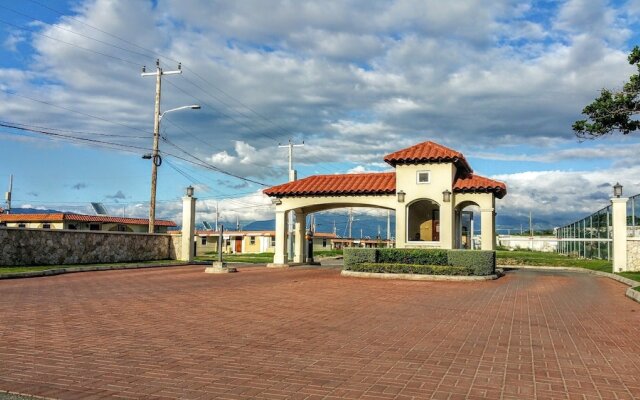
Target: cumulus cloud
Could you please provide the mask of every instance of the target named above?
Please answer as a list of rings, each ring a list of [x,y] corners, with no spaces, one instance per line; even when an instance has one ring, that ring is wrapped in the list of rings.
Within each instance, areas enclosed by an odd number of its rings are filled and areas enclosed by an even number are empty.
[[[88,185],[86,183],[80,182],[71,186],[72,189],[77,190],[81,190],[87,188]]]
[[[637,0],[623,5],[577,0],[546,2],[544,13],[537,6],[504,0],[452,2],[434,0],[289,2],[193,0],[188,8],[178,0],[147,2],[94,0],[77,2],[73,18],[62,17],[52,25],[36,25],[42,34],[114,57],[109,58],[38,35],[6,38],[5,47],[30,45],[35,51],[26,71],[0,67],[0,87],[80,112],[76,113],[0,92],[0,117],[52,127],[127,135],[120,142],[146,147],[153,120],[153,79],[139,77],[139,67],[153,68],[157,50],[164,68],[175,68],[177,60],[184,62],[183,76],[167,76],[163,85],[163,109],[199,102],[202,111],[173,113],[163,119],[164,135],[179,147],[162,144],[166,156],[197,157],[233,174],[273,182],[286,180],[286,151],[276,146],[290,138],[308,143],[294,153],[296,164],[345,163],[363,171],[387,169],[381,161],[383,155],[423,140],[434,140],[481,158],[547,162],[574,157],[612,159],[615,152],[630,166],[636,146],[615,142],[607,157],[604,146],[584,152],[565,148],[576,141],[570,128],[584,105],[596,96],[601,87],[615,87],[634,70],[626,63],[628,29],[640,13]],[[552,203],[554,187],[542,186],[534,193],[520,182],[528,182],[529,175],[513,175],[508,199],[529,196]],[[532,157],[513,151],[515,145],[547,150]],[[247,184],[229,177],[218,177],[228,189],[241,189]],[[91,28],[84,23],[135,41],[136,47]],[[121,48],[114,47],[71,33],[75,31]],[[109,122],[86,115],[100,116]]]
[[[109,199],[116,200],[114,201],[122,200],[126,199],[126,195],[121,191],[123,190],[118,190],[115,194],[109,195],[104,196]]]

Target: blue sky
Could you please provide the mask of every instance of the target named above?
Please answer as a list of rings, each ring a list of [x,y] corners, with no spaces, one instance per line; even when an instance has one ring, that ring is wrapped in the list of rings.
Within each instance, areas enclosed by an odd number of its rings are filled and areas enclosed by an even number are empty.
[[[615,135],[594,141],[578,142],[570,127],[601,87],[618,88],[633,71],[625,57],[638,40],[640,1],[457,1],[326,1],[320,2],[208,1],[26,0],[0,3],[0,121],[126,145],[125,151],[66,141],[8,128],[0,128],[0,189],[14,173],[14,205],[87,211],[88,201],[103,201],[113,213],[146,216],[151,165],[140,157],[151,144],[154,79],[139,77],[142,65],[152,68],[158,56],[164,68],[174,69],[178,60],[185,66],[183,75],[164,78],[162,110],[198,102],[203,109],[169,113],[163,121],[165,162],[159,170],[159,216],[177,219],[180,212],[179,198],[188,184],[196,185],[202,219],[210,219],[217,201],[226,219],[247,221],[272,218],[269,200],[260,195],[261,186],[195,166],[173,156],[202,161],[231,173],[270,185],[286,181],[286,150],[277,147],[291,138],[306,145],[296,150],[295,163],[300,176],[351,171],[382,171],[389,168],[381,161],[384,154],[428,139],[464,152],[477,173],[506,181],[510,194],[497,206],[500,216],[526,217],[530,211],[554,225],[603,206],[609,193],[604,184],[620,181],[628,194],[640,193],[640,143],[635,135]]]

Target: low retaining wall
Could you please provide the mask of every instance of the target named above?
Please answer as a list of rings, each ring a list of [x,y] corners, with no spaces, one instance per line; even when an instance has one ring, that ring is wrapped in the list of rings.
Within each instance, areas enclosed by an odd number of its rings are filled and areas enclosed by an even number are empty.
[[[171,251],[173,239],[168,234],[149,234],[116,232],[32,229],[2,227],[0,231],[0,266],[41,265],[55,265],[101,263],[129,262],[171,259],[175,259],[177,251]]]

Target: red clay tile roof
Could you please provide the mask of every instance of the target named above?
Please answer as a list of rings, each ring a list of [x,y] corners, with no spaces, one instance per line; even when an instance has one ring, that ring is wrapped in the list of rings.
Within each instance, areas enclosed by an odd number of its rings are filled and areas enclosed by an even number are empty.
[[[264,190],[265,194],[275,197],[308,196],[333,195],[356,195],[395,194],[395,172],[387,173],[350,174],[336,175],[322,175],[312,176],[296,181],[272,187]],[[463,177],[458,177],[453,185],[453,191],[458,192],[494,192],[497,198],[503,198],[506,194],[506,185],[502,182],[473,174],[469,174]]]
[[[130,218],[106,216],[59,213],[55,213],[53,214],[4,214],[0,215],[0,222],[55,222],[70,221],[87,222],[110,223],[115,223],[135,225],[149,225],[149,219]],[[175,227],[176,225],[173,221],[163,220],[156,220],[154,225],[159,226]]]
[[[287,196],[341,195],[364,195],[391,194],[395,193],[395,172],[389,172],[387,173],[347,174],[337,175],[317,175],[271,187],[263,191],[266,195],[278,197]]]
[[[454,183],[453,188],[454,192],[494,192],[496,197],[500,199],[504,197],[507,192],[506,185],[502,182],[494,180],[484,177],[472,174],[469,174],[464,177],[458,177]]]
[[[467,162],[463,154],[454,150],[431,141],[427,141],[389,154],[384,157],[384,161],[393,166],[400,164],[414,164],[424,162],[453,162],[458,166],[464,168],[468,173],[473,172],[470,166]]]

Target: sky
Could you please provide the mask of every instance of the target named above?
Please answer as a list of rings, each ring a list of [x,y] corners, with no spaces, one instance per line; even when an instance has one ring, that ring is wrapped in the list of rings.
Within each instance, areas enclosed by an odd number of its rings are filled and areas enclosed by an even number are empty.
[[[383,155],[429,139],[463,152],[476,173],[506,182],[509,194],[496,205],[503,222],[533,217],[555,227],[606,206],[613,183],[620,181],[629,196],[640,192],[640,142],[637,134],[615,134],[596,140],[578,141],[570,126],[581,117],[581,110],[605,88],[618,89],[635,69],[625,59],[640,37],[640,1],[580,0],[556,1],[473,1],[405,0],[391,1],[135,0],[0,0],[0,123],[59,134],[55,136],[0,126],[0,190],[14,175],[13,206],[89,212],[88,202],[103,202],[113,215],[147,216],[151,163],[141,157],[151,149],[155,84],[153,77],[140,77],[142,65],[152,72],[157,57],[165,70],[175,70],[181,61],[183,74],[164,76],[161,110],[199,103],[201,109],[168,113],[162,120],[160,149],[164,155],[158,178],[158,217],[179,220],[184,188],[191,184],[197,189],[199,219],[212,220],[217,205],[222,219],[247,221],[273,219],[273,209],[262,188],[287,181],[287,150],[277,146],[291,141],[305,145],[294,149],[294,163],[299,175],[388,171]]]

